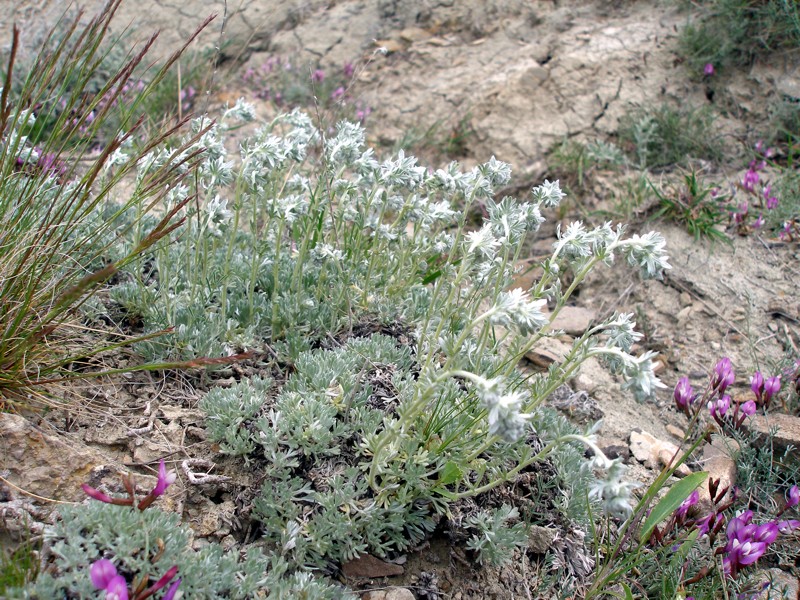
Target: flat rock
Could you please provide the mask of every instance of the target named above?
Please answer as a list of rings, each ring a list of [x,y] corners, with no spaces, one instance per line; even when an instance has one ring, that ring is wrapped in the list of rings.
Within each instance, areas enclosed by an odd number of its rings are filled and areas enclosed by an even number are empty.
[[[402,587],[390,587],[383,590],[379,590],[367,592],[361,596],[362,600],[415,600],[415,596],[409,589]]]
[[[552,324],[553,329],[557,330],[562,329],[569,335],[577,337],[583,334],[596,317],[595,311],[587,308],[572,306],[564,306],[558,314]]]
[[[376,578],[400,575],[404,573],[404,568],[399,565],[387,562],[368,554],[364,554],[357,558],[347,562],[342,565],[342,573],[348,578]]]
[[[679,449],[676,445],[670,442],[659,439],[645,431],[632,431],[630,435],[630,448],[633,455],[638,461],[644,463],[648,468],[655,469],[660,469],[665,466],[668,466]],[[679,476],[688,476],[692,471],[687,465],[682,464],[674,473]]]
[[[674,437],[682,440],[685,436],[684,430],[676,426],[671,424],[667,424],[665,428],[668,433]]]
[[[796,447],[800,447],[800,418],[795,416],[779,413],[765,415],[755,415],[751,418],[745,420],[744,427],[752,432],[756,433],[760,442],[766,442],[770,432],[773,428],[777,429],[772,442],[775,449],[782,451],[786,449],[789,445]]]
[[[525,357],[535,365],[541,368],[548,368],[552,363],[562,361],[570,351],[571,346],[555,338],[545,337],[539,341],[535,347],[526,353]]]
[[[10,483],[26,491],[43,497],[71,501],[81,501],[87,497],[80,486],[85,483],[96,466],[110,462],[108,458],[95,450],[62,436],[51,435],[21,416],[7,413],[0,413],[0,471]]]
[[[550,549],[557,536],[557,529],[534,525],[531,528],[528,540],[528,549],[539,554],[546,554]]]
[[[616,390],[615,393],[619,393],[617,384],[614,377],[605,366],[604,367],[596,357],[590,357],[584,361],[580,366],[577,374],[573,380],[573,384],[576,389],[584,390],[590,394],[596,395],[599,390]],[[603,398],[598,397],[598,400],[603,400]]]

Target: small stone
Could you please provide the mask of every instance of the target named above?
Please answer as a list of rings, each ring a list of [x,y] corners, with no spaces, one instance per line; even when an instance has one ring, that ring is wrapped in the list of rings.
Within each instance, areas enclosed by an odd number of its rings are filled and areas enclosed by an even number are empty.
[[[679,297],[679,300],[682,307],[692,306],[693,301],[691,295],[687,292],[682,292]]]
[[[800,447],[800,417],[779,413],[773,413],[766,415],[756,415],[745,420],[743,425],[748,430],[757,434],[758,438],[757,442],[764,444],[769,438],[770,431],[774,428],[777,430],[772,441],[773,445],[776,450],[783,451],[789,446]]]
[[[591,323],[595,319],[596,314],[593,310],[581,307],[571,306],[564,306],[553,321],[552,326],[554,330],[558,330],[562,329],[568,334],[572,336],[580,336],[587,330]]]
[[[541,368],[547,368],[555,362],[560,362],[566,357],[570,350],[571,346],[554,338],[547,337],[540,340],[536,346],[525,354],[525,357],[535,365]]]
[[[693,311],[693,306],[687,306],[679,311],[676,316],[678,323],[681,323],[687,320],[691,315]]]
[[[528,541],[528,549],[538,554],[545,554],[551,547],[557,536],[557,529],[533,525],[530,530]]]
[[[386,39],[384,40],[376,40],[374,43],[376,47],[385,49],[387,54],[390,54],[404,50],[404,45],[399,41],[391,39]]]
[[[630,448],[635,458],[649,468],[654,469],[659,469],[663,466],[668,466],[673,460],[679,452],[679,448],[673,443],[661,440],[652,435],[647,432],[641,431],[632,431],[630,435]],[[675,476],[688,476],[692,471],[687,465],[682,464],[675,472]]]
[[[404,569],[402,566],[387,562],[368,554],[364,554],[357,558],[341,565],[342,572],[346,578],[376,578],[400,575],[404,573]]]
[[[573,380],[573,384],[576,389],[583,390],[590,394],[594,394],[603,389],[607,390],[616,384],[614,377],[605,366],[604,367],[596,357],[590,357],[581,364],[577,374]],[[571,346],[566,347],[571,349]]]
[[[619,458],[626,460],[630,458],[631,454],[630,449],[626,445],[622,444],[613,444],[600,448],[603,452],[608,458],[613,460]]]
[[[666,431],[671,435],[676,438],[683,440],[685,436],[684,430],[676,426],[668,423],[665,427]]]
[[[398,37],[407,42],[418,42],[426,39],[431,37],[431,33],[424,29],[416,27],[411,27],[401,30]]]
[[[415,596],[409,589],[401,587],[390,587],[383,590],[370,591],[362,595],[362,600],[415,600]]]

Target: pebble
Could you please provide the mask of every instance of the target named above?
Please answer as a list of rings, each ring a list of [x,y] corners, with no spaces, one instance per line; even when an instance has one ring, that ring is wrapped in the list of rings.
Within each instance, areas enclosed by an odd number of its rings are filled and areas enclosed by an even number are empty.
[[[666,428],[667,432],[671,435],[681,440],[685,437],[685,433],[683,429],[671,424],[667,424],[665,428]]]
[[[348,578],[376,578],[400,575],[404,573],[404,569],[402,566],[387,562],[365,553],[358,558],[347,562],[342,565],[342,573]]]
[[[637,431],[633,430],[630,435],[630,449],[636,459],[652,469],[659,469],[663,466],[668,466],[672,461],[678,451],[678,446],[670,442],[664,441],[659,439],[645,431]],[[691,469],[686,464],[682,464],[675,472],[675,476],[686,476],[692,473]]]
[[[415,596],[409,589],[401,587],[390,587],[383,590],[378,590],[367,592],[361,596],[362,600],[415,600]]]

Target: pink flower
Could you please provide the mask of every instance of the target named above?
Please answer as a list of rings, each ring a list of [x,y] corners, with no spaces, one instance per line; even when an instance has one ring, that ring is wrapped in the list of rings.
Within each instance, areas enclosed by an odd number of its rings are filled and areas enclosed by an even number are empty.
[[[729,357],[724,357],[717,363],[712,380],[712,387],[721,394],[725,391],[726,388],[734,383],[735,377]]]
[[[722,417],[726,414],[730,406],[731,399],[729,395],[725,395],[715,401],[709,402],[708,407],[711,414],[717,421],[720,421]]]
[[[320,83],[324,81],[325,77],[325,72],[321,69],[316,69],[312,74],[312,78],[311,76],[312,81],[316,83]]]
[[[676,512],[679,518],[685,518],[690,508],[699,501],[699,490],[694,490],[682,503],[679,507]]]
[[[781,384],[780,380],[780,376],[774,376],[765,380],[764,387],[764,393],[767,398],[770,398],[776,394],[780,390]]]
[[[796,528],[800,527],[800,521],[796,520],[786,520],[775,523],[779,531],[784,534],[790,534]]]
[[[800,489],[796,484],[790,488],[788,496],[787,504],[787,508],[791,508],[800,504]]]
[[[709,77],[714,75],[715,71],[715,69],[712,63],[707,63],[704,67],[703,71],[705,76]]]
[[[341,86],[337,88],[331,93],[331,99],[335,101],[338,100],[344,96],[345,92],[345,88]]]
[[[770,196],[766,198],[766,206],[768,210],[772,210],[776,208],[779,202],[777,197],[773,196]]]
[[[764,216],[760,214],[757,219],[753,224],[753,228],[755,229],[759,229],[760,228],[764,225],[765,221],[763,217]]]
[[[700,536],[708,534],[710,530],[716,532],[722,526],[724,518],[723,514],[716,514],[712,512],[705,517],[696,522],[696,526]]]
[[[752,416],[756,411],[757,407],[755,401],[749,400],[741,405],[740,408],[741,412],[746,416]]]
[[[163,459],[161,459],[159,467],[159,472],[156,485],[150,494],[157,497],[163,494],[169,486],[176,480],[177,476],[176,471],[171,471],[167,472],[166,466]]]
[[[694,391],[689,381],[688,377],[681,377],[676,385],[673,396],[677,406],[681,411],[686,412],[691,404],[695,400]]]
[[[112,561],[105,559],[101,559],[91,564],[90,570],[90,576],[93,586],[98,589],[106,589],[113,577],[117,576],[117,571]]]
[[[346,62],[343,67],[343,74],[345,78],[350,79],[353,75],[355,70],[354,65],[350,62]]]
[[[179,578],[173,583],[164,595],[162,600],[172,600],[177,592],[179,585],[180,587],[181,579]]]
[[[748,191],[753,192],[760,179],[758,172],[751,163],[750,168],[746,172],[742,184],[743,188]]]
[[[110,560],[104,559],[100,559],[91,565],[90,570],[90,576],[93,586],[98,589],[106,591],[105,600],[128,600],[127,582],[123,576],[119,575],[114,565]]]
[[[120,575],[116,575],[109,583],[105,589],[106,593],[105,600],[128,600],[128,593],[126,580]]]

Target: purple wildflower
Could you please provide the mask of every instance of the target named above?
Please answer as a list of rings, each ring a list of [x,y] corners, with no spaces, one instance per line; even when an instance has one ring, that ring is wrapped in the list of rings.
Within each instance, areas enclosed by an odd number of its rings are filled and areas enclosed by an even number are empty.
[[[764,399],[765,404],[768,406],[773,396],[779,392],[781,385],[780,376],[774,376],[765,380],[763,393]]]
[[[707,405],[712,416],[715,420],[720,421],[727,412],[730,406],[731,400],[730,395],[725,395],[718,399],[710,401]]]
[[[788,498],[786,506],[789,508],[796,506],[800,503],[800,489],[797,485],[793,485],[789,491]]]
[[[763,394],[764,384],[764,380],[763,376],[760,371],[756,371],[751,377],[750,384],[751,389],[756,396],[760,399],[761,395]]]
[[[778,205],[778,198],[774,196],[768,196],[770,197],[766,197],[766,206],[768,210],[772,210],[776,208]]]
[[[684,519],[688,513],[689,509],[699,501],[699,490],[694,490],[681,504],[678,508],[676,512],[679,519]]]
[[[724,520],[724,515],[712,512],[705,517],[697,521],[696,526],[700,536],[708,534],[711,532],[717,532],[722,525]]]
[[[312,74],[311,78],[313,82],[318,83],[319,83],[323,82],[325,78],[325,74],[324,70],[320,69],[316,69]]]
[[[106,593],[105,600],[128,600],[128,593],[126,581],[122,575],[118,575],[113,578],[105,589]]]
[[[758,183],[760,178],[757,170],[752,165],[746,172],[742,183],[742,187],[746,190],[752,192],[755,190],[755,187]]]
[[[746,416],[752,416],[756,411],[757,407],[755,401],[750,400],[740,405],[740,409],[742,413]]]
[[[707,63],[704,67],[703,71],[705,76],[709,77],[714,75],[715,71],[714,65],[711,63]]]
[[[118,574],[113,562],[107,559],[101,559],[91,564],[90,570],[90,576],[93,586],[98,589],[106,589],[108,586],[112,578]]]
[[[693,389],[689,381],[688,377],[683,377],[678,380],[675,388],[673,396],[678,409],[686,413],[695,398]]]
[[[759,229],[760,228],[764,225],[765,221],[763,217],[760,213],[757,219],[753,224],[753,228],[755,229]]]
[[[181,579],[180,578],[173,582],[172,584],[165,594],[162,600],[173,600],[181,583]]]
[[[349,79],[353,76],[355,69],[354,65],[350,62],[346,62],[343,67],[343,74],[345,78]]]
[[[163,494],[169,486],[176,480],[177,476],[176,471],[167,471],[165,463],[162,458],[159,465],[159,472],[156,485],[150,494],[157,497]]]
[[[338,100],[344,96],[345,92],[345,88],[341,86],[337,88],[331,93],[331,100],[337,101]]]
[[[779,531],[776,523],[768,522],[754,528],[750,539],[757,542],[762,542],[766,544],[770,544],[778,537]]]
[[[722,394],[726,388],[734,383],[735,377],[729,357],[724,357],[716,364],[712,381],[712,386],[718,393]]]
[[[781,533],[786,534],[790,534],[795,529],[800,528],[800,521],[796,520],[784,520],[776,523],[776,526]]]
[[[105,600],[128,600],[128,596],[127,583],[124,577],[118,574],[117,569],[111,561],[106,559],[100,559],[92,564],[90,568],[90,576],[93,586],[97,589],[106,591]]]

